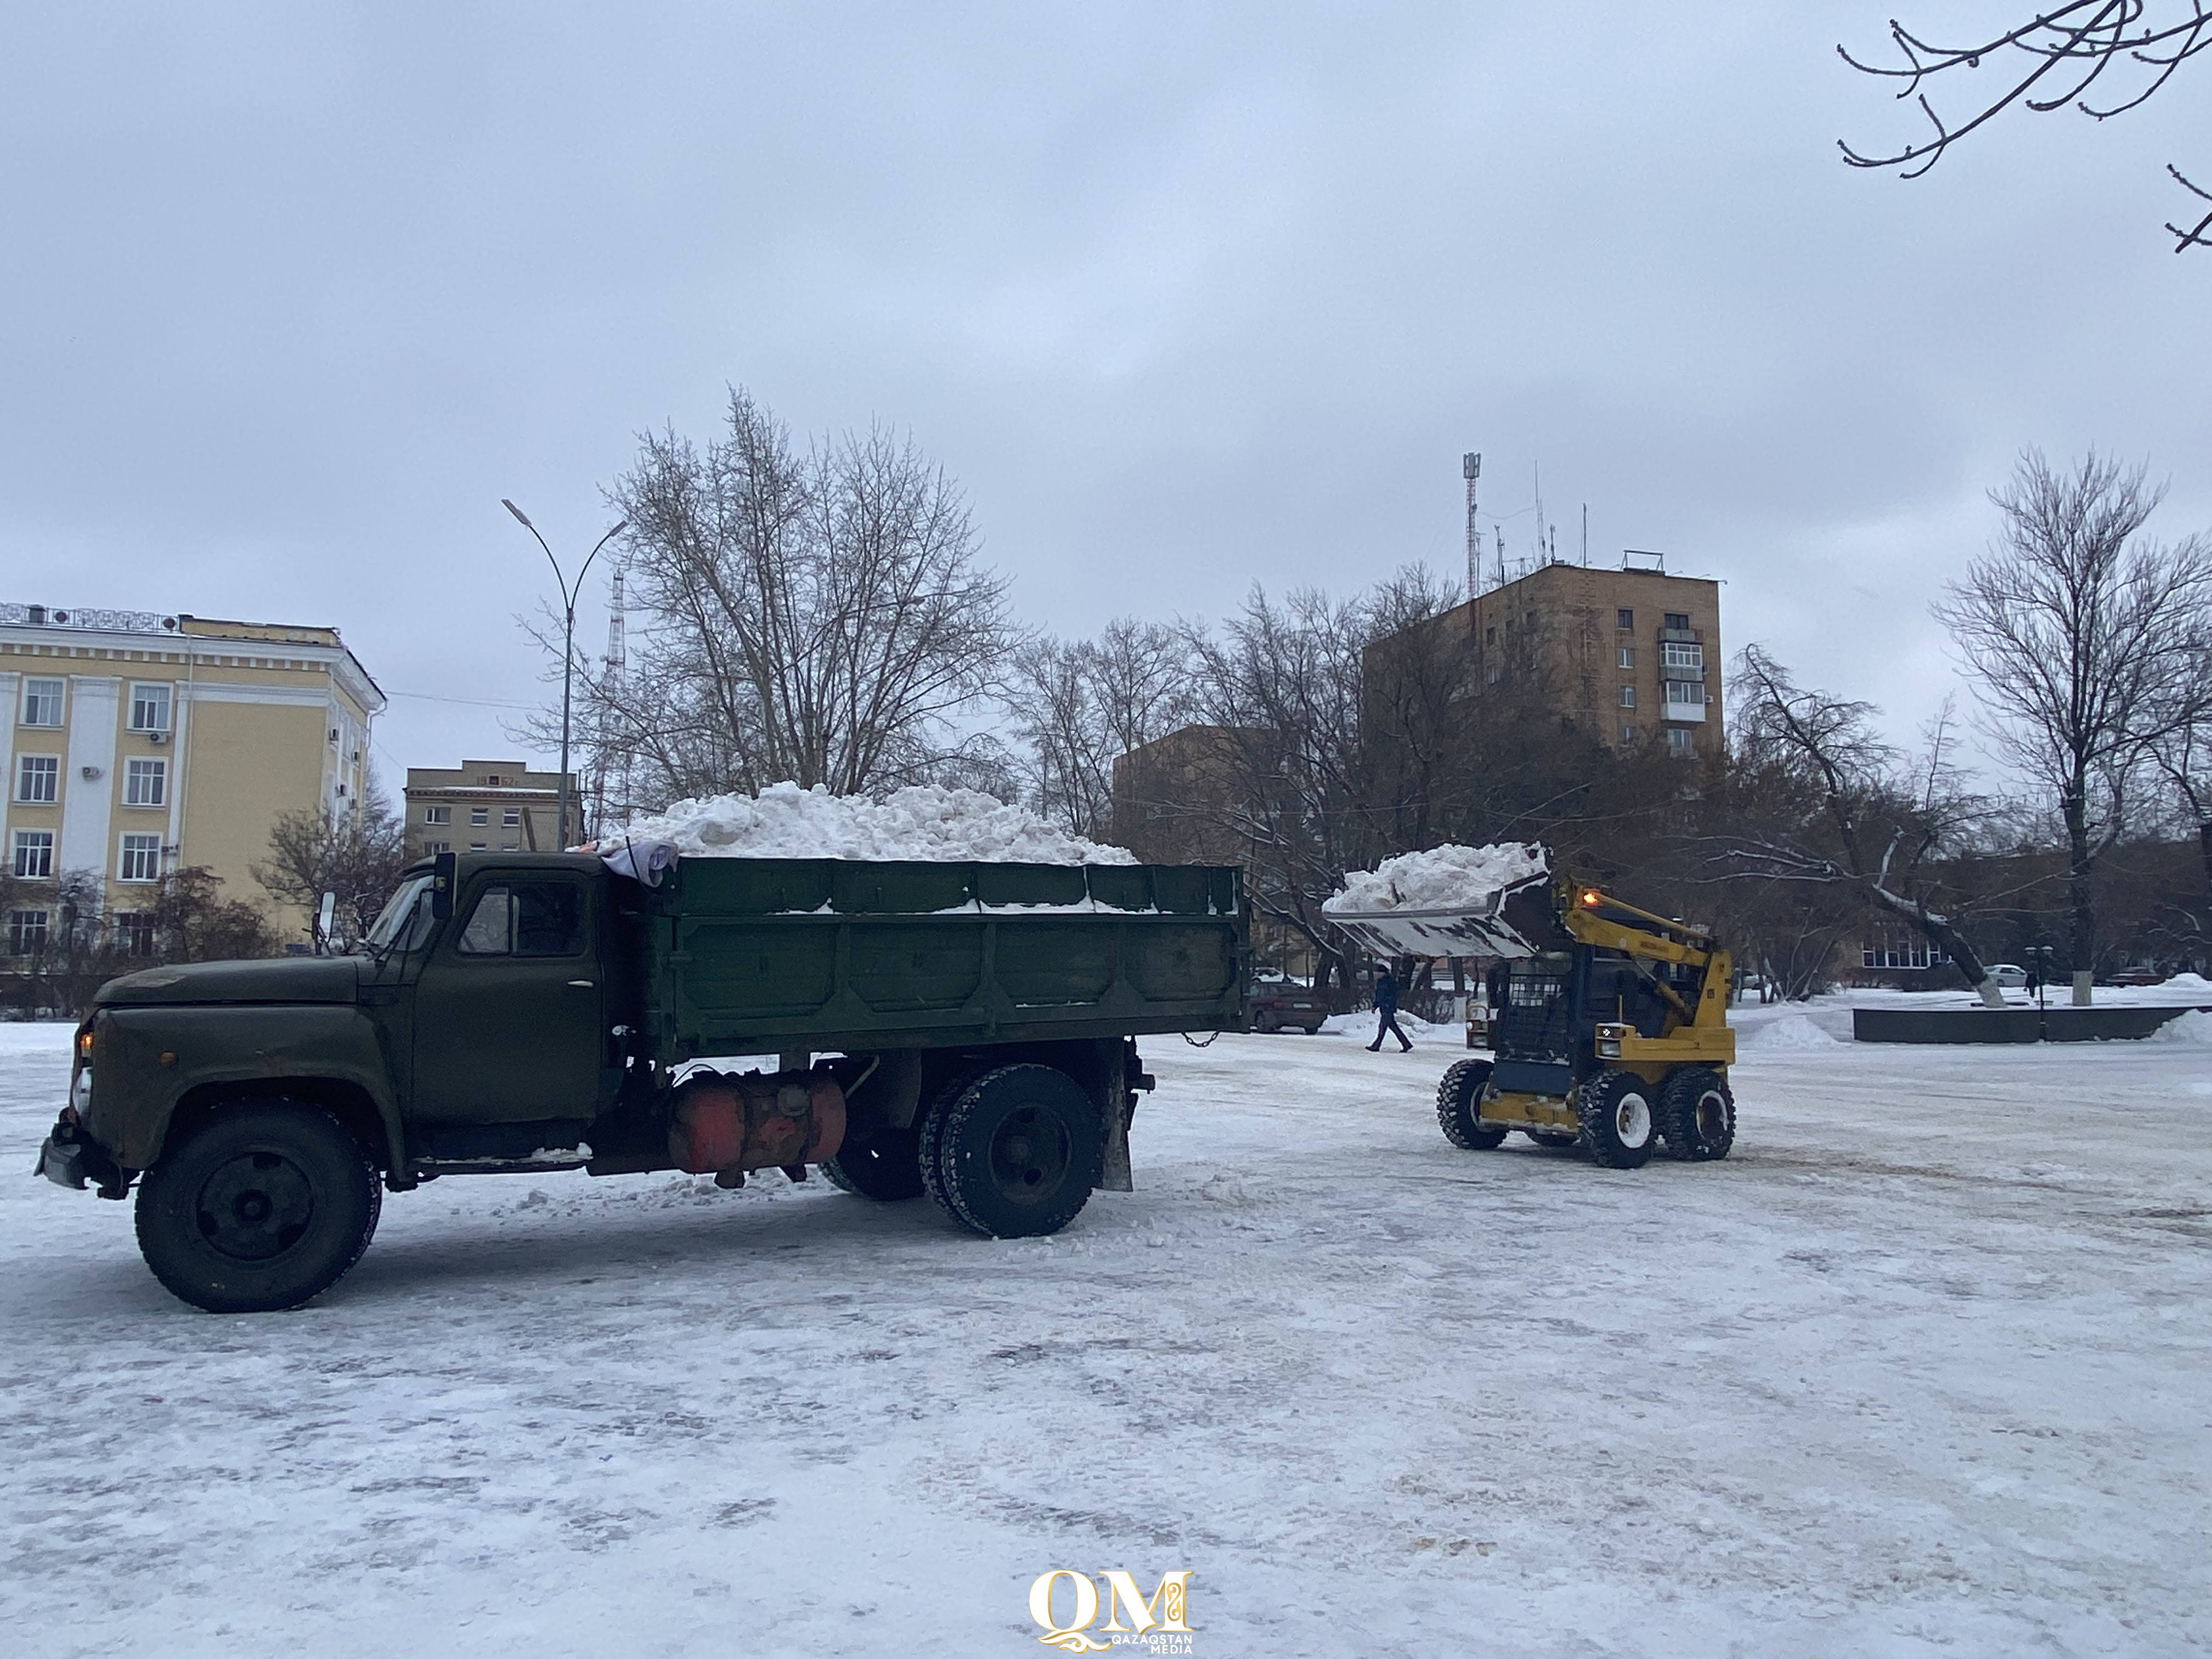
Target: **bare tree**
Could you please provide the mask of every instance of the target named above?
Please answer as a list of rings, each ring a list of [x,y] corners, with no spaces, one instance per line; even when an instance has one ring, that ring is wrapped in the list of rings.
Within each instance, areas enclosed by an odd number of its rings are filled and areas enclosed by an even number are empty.
[[[639,461],[608,493],[629,526],[623,539],[635,627],[626,681],[580,666],[585,739],[596,763],[612,768],[628,758],[640,804],[787,781],[857,794],[920,781],[958,760],[972,737],[956,722],[993,687],[1018,635],[1006,612],[1005,580],[979,564],[977,536],[959,489],[911,442],[879,428],[822,439],[801,453],[770,411],[733,388],[724,434],[702,451],[672,431],[643,435]]]
[[[251,875],[277,901],[307,912],[313,947],[348,951],[366,933],[398,884],[406,861],[404,827],[385,800],[373,792],[365,795],[356,810],[293,811],[279,816],[271,831],[267,858],[250,864]],[[325,891],[337,895],[331,939],[323,937],[319,905]]]
[[[1753,644],[1738,654],[1735,671],[1735,757],[1719,833],[1710,839],[1716,863],[1765,885],[1815,885],[1846,890],[1857,900],[1861,917],[1869,910],[1903,921],[1942,951],[1990,1007],[2002,1006],[1997,989],[1948,906],[1939,906],[1932,890],[1942,864],[1969,849],[1972,829],[1984,816],[1984,804],[1960,789],[1948,758],[1951,740],[1948,711],[1932,729],[1924,757],[1912,766],[1875,734],[1873,706],[1799,686],[1765,648]],[[1838,918],[1831,914],[1791,920],[1832,939]]]
[[[2126,830],[2131,799],[2155,750],[2204,718],[2206,686],[2198,669],[2212,638],[2212,550],[2195,536],[2170,548],[2137,538],[2164,492],[2146,483],[2143,471],[2090,454],[2068,474],[2055,472],[2039,452],[2027,452],[2007,485],[1991,493],[2005,520],[2000,542],[1932,609],[1952,633],[1981,690],[1990,732],[2001,752],[2049,793],[2063,824],[2068,852],[2072,963],[2077,1001],[2087,1001],[2097,945],[2094,878],[2098,861]]]
[[[1930,139],[1890,152],[1867,155],[1838,140],[1848,163],[1863,168],[1905,168],[1901,177],[1916,178],[1927,172],[1950,148],[2014,106],[2044,113],[2070,106],[2100,122],[2136,108],[2162,89],[2183,64],[2212,45],[2212,11],[2196,0],[2065,0],[2000,31],[1958,45],[1936,45],[1892,20],[1888,33],[1903,62],[1884,65],[1862,62],[1840,44],[1836,50],[1853,69],[1902,82],[1898,97],[1916,99],[1934,131]],[[1948,86],[1972,80],[1980,89],[1967,95],[1966,116],[1947,123],[1925,90],[1932,82]],[[2190,226],[2166,225],[2177,240],[2175,251],[2212,245],[2212,210]],[[2197,198],[2212,203],[2209,195],[2169,163],[2172,178]],[[1977,77],[1985,66],[1994,73],[1993,84]]]
[[[1004,702],[1020,750],[1024,793],[1036,810],[1076,834],[1102,839],[1111,830],[1113,763],[1185,723],[1194,707],[1192,654],[1187,631],[1126,617],[1109,622],[1096,641],[1031,640],[1015,651]]]

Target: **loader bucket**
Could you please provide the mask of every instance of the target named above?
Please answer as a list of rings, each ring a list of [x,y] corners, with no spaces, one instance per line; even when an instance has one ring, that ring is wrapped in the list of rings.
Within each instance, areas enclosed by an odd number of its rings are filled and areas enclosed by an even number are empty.
[[[1347,890],[1323,903],[1325,918],[1374,957],[1490,957],[1516,959],[1571,944],[1562,926],[1547,854],[1541,846],[1480,848],[1447,848],[1387,860],[1371,875],[1363,873],[1348,879]]]

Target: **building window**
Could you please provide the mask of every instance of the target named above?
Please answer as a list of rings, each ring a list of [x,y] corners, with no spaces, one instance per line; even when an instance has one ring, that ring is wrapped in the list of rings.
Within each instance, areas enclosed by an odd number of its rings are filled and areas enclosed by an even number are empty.
[[[1886,941],[1862,945],[1862,965],[1867,969],[1909,969],[1946,966],[1949,959],[1943,951],[1923,940],[1893,946]]]
[[[1663,613],[1663,629],[1671,631],[1688,631],[1690,624],[1686,613]]]
[[[8,939],[9,954],[15,956],[28,955],[43,949],[48,941],[49,912],[44,909],[15,909],[9,914]]]
[[[1619,661],[1618,665],[1622,671],[1632,671],[1635,666],[1635,650],[1632,646],[1624,645],[1619,647],[1618,653]]]
[[[502,826],[509,828],[518,827],[521,820],[520,809],[509,807],[502,811]]]
[[[126,760],[124,805],[135,807],[159,807],[166,803],[166,761],[161,759],[131,758]]]
[[[424,808],[423,823],[435,825],[446,825],[451,823],[451,805],[431,805]]]
[[[428,841],[424,843],[423,849],[426,855],[436,855],[452,851],[450,842],[443,841]]]
[[[152,957],[155,952],[157,934],[155,917],[151,913],[122,912],[115,916],[115,938],[118,950],[125,957]]]
[[[488,843],[480,842],[471,842],[468,848],[472,852],[481,852],[488,850]]]
[[[519,843],[512,842],[501,842],[500,850],[505,853],[513,853],[520,850]]]
[[[1686,705],[1701,708],[1705,704],[1706,695],[1701,682],[1669,680],[1664,684],[1665,702],[1670,705]]]
[[[142,684],[132,686],[130,730],[140,732],[167,732],[171,727],[171,687],[165,684]]]
[[[55,804],[58,799],[59,760],[58,757],[26,755],[19,757],[15,800],[27,804]]]
[[[1690,757],[1695,756],[1694,734],[1690,730],[1678,727],[1668,727],[1667,733],[1669,755],[1680,757]]]
[[[18,830],[13,835],[11,869],[14,876],[20,878],[50,878],[53,873],[54,835],[52,831]]]
[[[471,826],[486,826],[489,823],[489,808],[479,806],[471,808],[470,823]]]
[[[1524,613],[1523,624],[1526,629],[1533,629],[1537,626],[1538,612],[1532,608]]]
[[[1486,629],[1486,645],[1492,647],[1495,647],[1497,643],[1497,629],[1495,625],[1490,625]]]
[[[1624,724],[1620,728],[1620,738],[1623,743],[1633,743],[1638,740],[1638,730],[1637,726],[1632,724]]]
[[[1702,672],[1704,666],[1703,647],[1700,644],[1668,641],[1662,645],[1662,664],[1665,667],[1694,670]]]
[[[1623,684],[1619,689],[1619,703],[1621,708],[1632,709],[1637,707],[1637,696],[1636,689],[1633,685]]]
[[[1623,607],[1617,610],[1617,629],[1623,630],[1632,630],[1634,624],[1634,612],[1632,608]]]
[[[24,682],[21,721],[24,726],[57,727],[63,724],[64,682],[60,679],[31,678]]]
[[[121,836],[118,879],[125,882],[155,882],[160,878],[161,841],[157,834],[126,834]]]

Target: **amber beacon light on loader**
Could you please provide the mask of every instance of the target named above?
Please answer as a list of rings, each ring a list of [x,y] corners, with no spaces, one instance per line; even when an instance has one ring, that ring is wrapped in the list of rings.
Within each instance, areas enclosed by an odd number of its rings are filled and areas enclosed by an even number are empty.
[[[1469,878],[1440,905],[1433,874],[1413,902],[1383,904],[1346,892],[1324,908],[1330,921],[1377,957],[1488,957],[1486,1033],[1492,1059],[1463,1059],[1447,1070],[1437,1093],[1438,1124],[1455,1146],[1492,1150],[1516,1129],[1546,1147],[1580,1146],[1602,1166],[1635,1169],[1662,1148],[1676,1158],[1700,1161],[1725,1158],[1734,1142],[1735,1114],[1727,1070],[1735,1059],[1735,1035],[1726,1024],[1731,958],[1707,930],[1646,911],[1553,871],[1541,847],[1455,849]]]

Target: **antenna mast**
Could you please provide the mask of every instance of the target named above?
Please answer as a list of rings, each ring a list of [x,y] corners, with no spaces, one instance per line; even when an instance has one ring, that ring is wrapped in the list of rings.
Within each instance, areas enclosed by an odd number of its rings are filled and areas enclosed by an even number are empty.
[[[1477,494],[1481,460],[1480,453],[1463,453],[1463,475],[1466,485],[1466,536],[1468,589],[1468,597],[1471,606],[1477,597],[1479,589],[1480,537],[1477,516]]]

